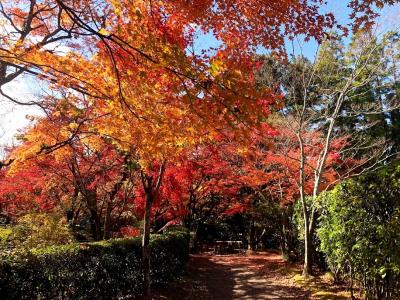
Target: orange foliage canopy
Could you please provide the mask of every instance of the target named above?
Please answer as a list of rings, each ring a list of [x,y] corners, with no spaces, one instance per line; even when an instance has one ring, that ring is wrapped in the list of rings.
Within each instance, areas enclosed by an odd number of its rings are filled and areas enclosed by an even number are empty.
[[[256,89],[254,73],[260,66],[255,52],[262,47],[283,56],[285,38],[302,34],[307,38],[322,39],[325,31],[335,25],[332,14],[319,14],[323,0],[270,1],[250,0],[215,1],[209,0],[78,0],[3,0],[0,7],[1,20],[0,39],[0,88],[23,73],[32,75],[45,83],[49,95],[37,100],[46,112],[46,117],[37,118],[37,125],[26,133],[24,144],[13,152],[14,163],[11,172],[15,174],[38,155],[57,151],[53,158],[60,163],[71,153],[65,147],[80,142],[99,152],[105,140],[118,150],[138,158],[142,168],[150,170],[161,161],[179,161],[181,153],[196,145],[215,142],[226,135],[237,144],[245,144],[252,133],[268,115],[269,108],[282,98],[269,89]],[[218,44],[215,48],[195,49],[197,38],[205,34],[212,35]],[[352,1],[354,12],[367,12],[374,1]]]
[[[127,1],[84,0],[80,1],[20,0],[16,1],[3,1],[4,29],[8,34],[3,36],[0,52],[3,65],[36,75],[49,84],[49,88],[55,90],[54,97],[72,103],[75,108],[70,113],[81,113],[82,107],[90,112],[90,118],[86,118],[85,125],[88,131],[111,138],[123,151],[132,151],[139,155],[143,167],[156,160],[171,159],[185,147],[212,140],[223,130],[235,128],[238,137],[243,138],[250,127],[265,117],[266,108],[275,102],[276,96],[269,89],[255,90],[254,71],[258,64],[254,54],[259,46],[282,54],[285,37],[300,34],[318,39],[322,38],[325,29],[333,25],[333,15],[319,15],[318,10],[319,1],[147,1],[143,0]],[[218,49],[206,49],[194,52],[192,47],[198,34],[211,33],[219,43]],[[43,144],[30,140],[30,147],[18,153],[18,158],[25,159],[43,150]],[[72,137],[70,133],[45,145],[46,151]],[[79,126],[74,122],[70,127]]]
[[[161,160],[170,159],[186,146],[212,140],[223,130],[235,128],[236,137],[243,138],[250,127],[264,118],[267,107],[275,102],[277,96],[270,90],[254,88],[254,71],[257,67],[256,50],[261,47],[283,55],[285,39],[301,34],[308,38],[322,39],[325,31],[333,26],[335,22],[332,14],[320,14],[319,9],[323,4],[322,0],[271,1],[237,0],[232,1],[194,0],[155,1],[141,0],[66,0],[7,0],[2,2],[0,9],[2,16],[2,30],[0,54],[3,76],[0,80],[0,87],[22,73],[31,74],[44,81],[55,91],[55,95],[72,102],[77,109],[90,109],[91,117],[87,119],[86,124],[91,132],[111,138],[122,150],[137,152],[144,167],[155,159]],[[193,49],[198,34],[211,34],[218,43],[217,48]],[[24,158],[37,154],[43,146],[37,143],[19,156]],[[354,11],[365,11],[370,1],[352,1]],[[54,146],[63,143],[61,139],[55,141]]]

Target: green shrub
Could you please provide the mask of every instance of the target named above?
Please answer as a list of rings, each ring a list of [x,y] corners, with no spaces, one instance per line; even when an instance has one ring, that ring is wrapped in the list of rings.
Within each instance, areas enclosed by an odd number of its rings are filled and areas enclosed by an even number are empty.
[[[10,236],[12,233],[12,229],[7,226],[0,226],[0,251],[4,253],[8,250],[9,252],[13,245],[10,242]]]
[[[71,230],[68,225],[67,221],[62,217],[56,214],[42,214],[35,213],[33,214],[28,214],[18,219],[16,224],[0,230],[0,248],[26,249],[41,248],[50,246],[67,244],[75,241]]]
[[[355,179],[346,181],[337,186],[334,190],[325,194],[321,197],[323,207],[318,232],[321,243],[320,248],[325,253],[328,264],[335,275],[358,281],[365,290],[367,299],[400,299],[400,165],[392,165],[375,172],[367,174]]]
[[[132,238],[130,239],[121,239],[85,244],[72,244],[41,249],[35,249],[4,257],[0,261],[0,299],[52,299],[56,298],[65,299],[108,299],[131,294],[138,294],[142,291],[141,238]],[[180,274],[189,256],[188,233],[184,231],[176,231],[159,235],[153,235],[150,242],[152,261],[152,272],[153,285],[163,285],[175,278]]]
[[[0,227],[0,244],[6,243],[9,238],[9,237],[12,233],[12,230],[8,227]]]

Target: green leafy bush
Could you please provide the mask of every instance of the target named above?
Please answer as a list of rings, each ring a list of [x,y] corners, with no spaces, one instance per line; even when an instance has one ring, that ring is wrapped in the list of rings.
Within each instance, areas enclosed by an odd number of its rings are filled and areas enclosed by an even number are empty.
[[[6,239],[2,244],[7,244],[8,248],[23,249],[27,249],[40,248],[71,243],[74,242],[74,236],[65,218],[61,217],[57,214],[42,214],[35,213],[33,214],[28,214],[18,219],[16,224],[7,228],[10,232]]]
[[[356,279],[365,290],[367,299],[400,299],[400,169],[400,165],[388,166],[377,172],[367,174],[356,179],[346,181],[337,186],[334,190],[325,194],[321,197],[323,206],[318,233],[321,242],[320,249],[326,254],[326,258],[331,270],[338,276],[345,277],[351,282]]]
[[[130,294],[139,294],[142,290],[141,245],[141,238],[133,238],[129,239],[121,239],[85,244],[72,244],[31,250],[4,257],[0,260],[0,299],[52,299],[56,298],[65,299],[108,299]],[[152,236],[150,244],[152,259],[152,271],[153,285],[163,285],[170,281],[180,274],[189,256],[189,236],[188,232],[180,230]]]
[[[8,244],[10,235],[12,234],[12,230],[8,227],[0,227],[0,250],[2,250],[8,248]]]

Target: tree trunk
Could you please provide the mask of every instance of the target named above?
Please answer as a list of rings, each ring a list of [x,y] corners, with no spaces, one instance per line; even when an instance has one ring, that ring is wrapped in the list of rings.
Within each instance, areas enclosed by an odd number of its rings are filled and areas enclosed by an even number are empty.
[[[255,224],[253,216],[251,218],[250,225],[249,242],[248,250],[255,251],[256,249],[256,231]]]
[[[94,239],[94,240],[99,241],[101,238],[101,222],[96,210],[92,208],[90,210],[89,208],[90,214],[90,220],[92,235]]]
[[[111,236],[111,230],[112,224],[111,215],[113,208],[113,202],[122,186],[129,176],[129,172],[127,168],[125,166],[124,169],[121,179],[116,183],[115,183],[114,187],[109,196],[109,198],[106,204],[106,212],[104,222],[104,231],[103,238],[108,240]],[[129,161],[130,157],[129,155],[126,155],[124,159],[124,165],[126,166]]]
[[[309,215],[310,213],[304,196],[301,200],[302,201],[302,205],[304,224],[304,257],[303,276],[306,277],[313,274],[312,273],[312,226],[310,226],[310,217]]]
[[[307,276],[312,275],[312,237],[310,232],[308,228],[308,222],[305,222],[305,226],[304,239],[305,243],[304,244],[305,249],[304,250],[304,259],[303,276],[305,277],[309,277]]]
[[[102,237],[101,232],[101,220],[98,214],[97,205],[97,195],[95,191],[87,190],[85,192],[85,197],[86,201],[90,214],[90,219],[92,231],[93,238],[97,241],[101,240]]]
[[[187,210],[188,212],[185,217],[185,225],[191,232],[193,229],[193,212],[195,204],[195,199],[196,199],[194,194],[191,190],[190,192],[189,201],[187,206]]]
[[[143,266],[143,275],[144,291],[143,300],[151,300],[151,293],[150,264],[150,250],[149,246],[150,234],[150,218],[151,208],[154,196],[152,191],[146,191],[145,202],[145,212],[144,217],[142,246],[143,256],[142,260]]]
[[[111,216],[112,206],[109,200],[106,204],[105,216],[104,221],[104,226],[103,239],[106,240],[110,238],[111,234]]]
[[[281,231],[282,229],[280,241],[281,250],[281,254],[285,259],[289,259],[290,249],[289,251],[289,246],[288,229],[289,225],[288,224],[288,219],[285,212],[283,211],[282,210],[281,217],[281,222],[282,226]]]
[[[355,299],[354,295],[354,291],[353,286],[354,285],[353,280],[353,269],[350,263],[350,284],[349,282],[350,287],[350,291],[351,299],[353,300]]]
[[[153,202],[156,198],[158,196],[158,192],[161,185],[165,169],[165,160],[161,165],[156,183],[153,185],[153,176],[148,176],[141,170],[141,179],[142,183],[145,193],[145,207],[143,228],[142,251],[142,257],[143,279],[143,300],[151,300],[151,283],[150,272],[151,268],[150,255],[150,246],[149,248],[150,234],[151,209]]]

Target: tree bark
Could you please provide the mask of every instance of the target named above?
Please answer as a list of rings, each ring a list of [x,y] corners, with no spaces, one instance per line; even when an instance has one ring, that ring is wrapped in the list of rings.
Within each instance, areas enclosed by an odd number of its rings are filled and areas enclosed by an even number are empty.
[[[289,259],[290,250],[289,249],[289,240],[288,233],[287,235],[289,225],[288,224],[288,219],[286,213],[283,211],[282,210],[281,217],[281,222],[282,226],[281,230],[282,230],[281,234],[280,243],[281,249],[281,253],[282,257],[286,257]]]
[[[299,142],[300,150],[300,175],[299,182],[300,200],[302,205],[302,209],[304,221],[304,257],[303,276],[308,277],[312,272],[312,262],[311,258],[312,254],[312,241],[310,235],[309,216],[309,212],[306,201],[306,197],[304,189],[305,183],[305,163],[306,157],[304,149],[304,143],[303,138],[300,131],[297,134]]]
[[[106,240],[110,238],[111,234],[111,220],[112,204],[109,202],[111,201],[107,201],[106,205],[104,222],[104,226],[103,239],[105,239]]]
[[[249,250],[254,251],[256,250],[256,232],[254,218],[253,216],[251,217],[250,226],[249,244]]]
[[[305,219],[304,232],[304,242],[305,240],[304,247],[305,247],[304,252],[304,259],[303,276],[305,277],[309,277],[307,276],[312,275],[312,237],[310,231],[309,232],[308,220]]]
[[[94,240],[99,241],[101,238],[101,224],[100,219],[97,213],[97,210],[92,208],[89,208],[90,216],[91,229]]]
[[[148,176],[142,170],[141,175],[142,184],[145,192],[145,207],[143,228],[142,249],[142,257],[143,279],[143,300],[151,300],[151,281],[150,272],[151,268],[150,249],[149,245],[150,239],[150,233],[151,211],[152,205],[155,199],[157,198],[159,189],[161,185],[165,169],[165,162],[163,162],[160,168],[157,180],[155,184],[153,184],[153,176]]]
[[[154,199],[153,190],[147,190],[145,197],[145,209],[143,229],[142,249],[143,253],[142,264],[143,262],[143,273],[144,295],[144,300],[151,300],[151,288],[150,270],[151,266],[150,257],[150,250],[149,246],[150,236],[150,219],[151,207]]]
[[[128,171],[125,166],[121,179],[114,185],[114,187],[109,196],[109,198],[106,204],[106,212],[104,222],[104,231],[103,238],[108,240],[111,236],[111,232],[112,222],[111,214],[113,209],[113,202],[115,199],[124,182],[128,179],[129,175]],[[124,161],[125,165],[129,160],[129,155],[125,156]]]

